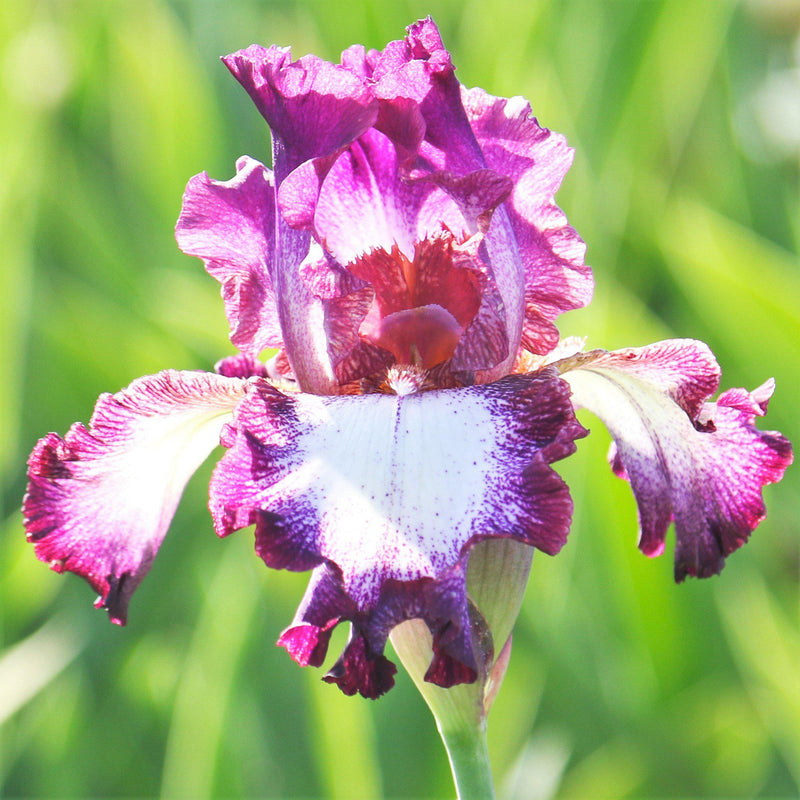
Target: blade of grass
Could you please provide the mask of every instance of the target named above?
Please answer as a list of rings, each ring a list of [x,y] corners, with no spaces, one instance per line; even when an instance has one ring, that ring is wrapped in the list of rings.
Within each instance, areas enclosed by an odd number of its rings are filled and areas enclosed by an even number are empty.
[[[198,800],[215,797],[214,780],[221,741],[228,720],[226,712],[242,649],[252,633],[250,622],[261,597],[260,582],[256,572],[257,563],[246,562],[254,568],[243,568],[241,548],[226,547],[215,575],[209,583],[177,693],[163,767],[161,798],[191,798]]]
[[[381,771],[376,748],[376,737],[373,725],[371,704],[359,697],[352,698],[344,696],[337,688],[321,681],[319,671],[307,670],[307,686],[313,720],[312,729],[315,733],[313,747],[328,796],[332,800],[351,800],[359,798],[379,800],[383,797]]]
[[[746,687],[780,751],[800,791],[800,678],[797,673],[800,662],[800,631],[796,620],[792,620],[779,605],[762,577],[754,572],[742,573],[736,587],[721,582],[717,588],[718,605],[727,638]]]

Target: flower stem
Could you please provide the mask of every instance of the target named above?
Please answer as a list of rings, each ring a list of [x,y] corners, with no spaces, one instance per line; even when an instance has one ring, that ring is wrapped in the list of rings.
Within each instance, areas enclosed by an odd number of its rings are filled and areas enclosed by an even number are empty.
[[[487,745],[485,723],[478,726],[447,731],[440,729],[440,734],[447,751],[456,788],[458,800],[494,800],[495,796]]]

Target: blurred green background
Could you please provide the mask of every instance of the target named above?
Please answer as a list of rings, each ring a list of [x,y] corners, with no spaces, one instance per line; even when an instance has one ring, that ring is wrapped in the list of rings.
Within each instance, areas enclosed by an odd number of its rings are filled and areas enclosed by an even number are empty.
[[[268,159],[268,130],[249,100],[217,58],[253,42],[282,44],[333,59],[353,41],[380,48],[420,15],[434,14],[464,82],[500,95],[525,94],[543,124],[565,133],[578,152],[558,200],[586,241],[598,288],[591,308],[562,317],[562,332],[589,336],[589,346],[620,347],[674,335],[708,341],[723,366],[723,386],[755,386],[774,375],[779,387],[764,425],[798,439],[800,396],[800,199],[800,4],[793,2],[588,2],[321,0],[317,2],[118,0],[5,0],[0,9],[0,440],[3,512],[0,534],[0,795],[10,798],[451,798],[449,770],[427,710],[406,677],[378,703],[346,698],[272,645],[300,600],[306,577],[267,571],[253,555],[249,532],[217,541],[204,505],[210,464],[194,478],[153,570],[136,595],[126,630],[91,609],[92,592],[80,579],[52,574],[25,543],[19,513],[26,455],[39,436],[89,418],[96,396],[166,367],[206,369],[231,350],[217,284],[174,245],[172,231],[187,178],[202,170],[227,180],[240,153]],[[595,433],[560,470],[570,482],[577,506],[571,540],[559,558],[538,557],[516,632],[512,664],[490,722],[490,744],[499,792],[506,798],[790,798],[800,791],[800,620],[798,616],[798,469],[766,493],[771,515],[717,579],[672,585],[671,555],[648,561],[635,548],[636,512],[628,487],[607,470],[605,430],[587,417]]]

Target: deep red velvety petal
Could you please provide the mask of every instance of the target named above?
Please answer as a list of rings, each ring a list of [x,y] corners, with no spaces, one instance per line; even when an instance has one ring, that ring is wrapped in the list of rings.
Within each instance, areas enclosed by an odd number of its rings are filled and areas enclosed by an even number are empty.
[[[463,330],[456,319],[445,309],[438,305],[426,305],[391,313],[381,318],[376,326],[366,329],[362,327],[363,334],[371,341],[393,354],[397,363],[405,365],[414,365],[424,370],[428,370],[437,365],[450,360],[460,340]]]

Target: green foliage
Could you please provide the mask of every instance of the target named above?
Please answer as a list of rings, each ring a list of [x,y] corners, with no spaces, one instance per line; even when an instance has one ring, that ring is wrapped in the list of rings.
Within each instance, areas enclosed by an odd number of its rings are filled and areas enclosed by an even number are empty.
[[[528,4],[505,0],[357,1],[72,0],[5,0],[0,9],[0,373],[4,376],[0,407],[0,793],[14,798],[187,797],[450,797],[448,767],[427,710],[406,676],[378,703],[343,698],[272,645],[302,596],[305,576],[268,572],[253,555],[248,532],[218,542],[204,506],[209,466],[193,479],[159,558],[134,600],[128,629],[118,630],[90,608],[91,592],[79,579],[50,574],[24,542],[18,508],[24,488],[24,458],[39,436],[88,418],[97,395],[164,368],[205,368],[231,351],[216,283],[175,247],[172,231],[185,181],[200,170],[227,179],[239,154],[268,159],[267,128],[216,57],[254,42],[287,44],[331,58],[355,40],[378,48],[428,12],[438,20],[463,82],[500,95],[525,94],[543,124],[565,133],[578,153],[558,200],[587,242],[597,284],[594,305],[563,320],[562,333],[588,335],[590,347],[636,346],[664,336],[694,336],[708,341],[723,364],[723,385],[755,386],[774,374],[779,384],[766,424],[798,440],[800,309],[798,151],[777,148],[752,99],[774,70],[791,65],[800,19],[767,2],[546,0]],[[796,470],[766,492],[770,516],[718,579],[672,586],[670,556],[649,562],[635,550],[636,512],[628,487],[609,474],[603,426],[587,418],[595,432],[560,469],[573,489],[577,512],[569,543],[559,558],[536,557],[509,671],[489,722],[497,786],[515,798],[792,797],[800,791],[800,649]]]

